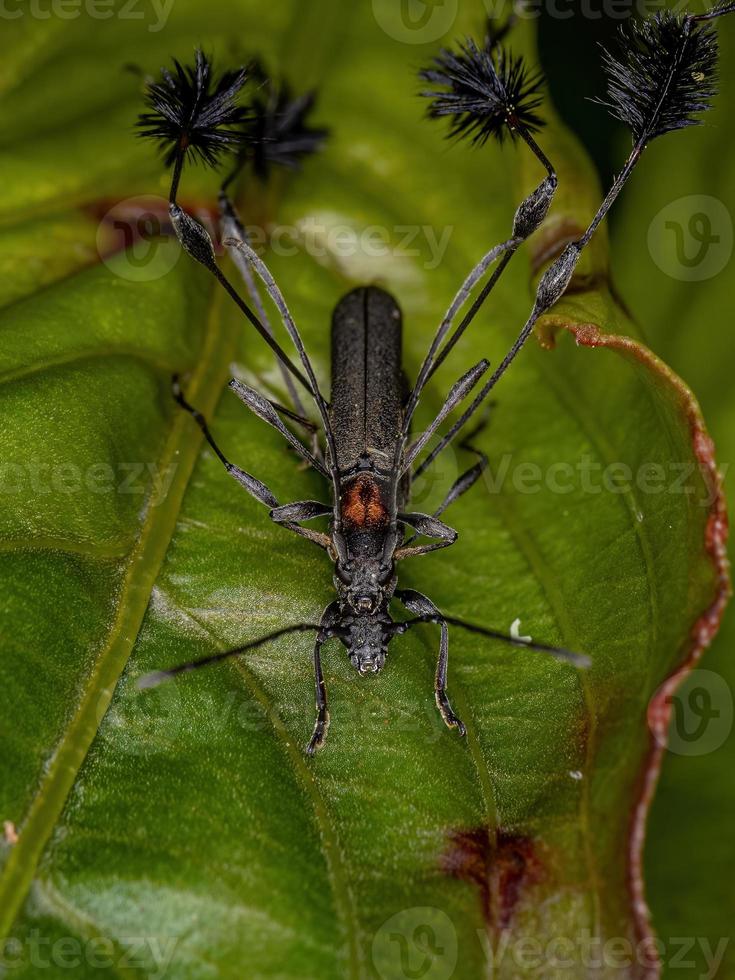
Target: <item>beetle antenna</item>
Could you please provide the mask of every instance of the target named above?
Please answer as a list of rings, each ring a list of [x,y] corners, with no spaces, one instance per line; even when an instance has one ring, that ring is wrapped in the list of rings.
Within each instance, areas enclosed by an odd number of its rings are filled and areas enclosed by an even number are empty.
[[[589,241],[629,178],[643,151],[652,140],[673,131],[701,124],[697,115],[708,110],[716,93],[718,42],[715,27],[708,22],[735,9],[735,3],[720,3],[705,15],[677,14],[665,9],[642,21],[633,20],[619,27],[617,51],[603,50],[603,65],[607,78],[607,99],[596,99],[631,130],[633,142],[631,153],[587,230],[578,243],[581,248]]]
[[[464,621],[455,617],[438,614],[428,614],[394,624],[394,632],[400,634],[417,624],[431,622],[439,623],[443,622],[475,634],[504,642],[511,645],[549,654],[555,659],[561,662],[570,664],[581,669],[588,669],[591,665],[591,657],[563,648],[527,640]]]
[[[450,120],[449,138],[469,138],[474,145],[484,145],[491,136],[502,143],[507,135],[512,139],[523,131],[529,133],[538,131],[544,123],[536,111],[542,102],[540,92],[544,81],[540,72],[529,73],[522,58],[514,56],[493,40],[479,47],[473,39],[468,38],[455,49],[443,48],[429,67],[421,70],[418,76],[432,86],[420,94],[431,101],[427,111],[430,118],[446,118]]]
[[[429,379],[441,365],[481,309],[519,247],[542,222],[549,210],[558,182],[553,166],[532,135],[542,127],[543,121],[537,111],[542,102],[541,93],[543,78],[540,72],[529,73],[522,58],[514,56],[499,44],[499,35],[488,28],[483,46],[479,47],[472,39],[467,39],[455,50],[443,48],[430,67],[420,72],[420,77],[432,86],[420,93],[431,101],[426,114],[433,119],[449,118],[450,122],[448,137],[454,139],[468,138],[474,146],[482,146],[492,137],[502,144],[506,137],[522,139],[546,170],[547,176],[533,193],[522,202],[515,215],[512,238],[489,252],[473,270],[447,311],[420,369],[416,383],[407,403],[406,420],[409,424],[421,393]],[[498,264],[467,312],[444,345],[439,349],[460,309],[487,268],[499,259]]]
[[[142,676],[137,681],[137,689],[150,689],[178,675],[196,670],[228,659],[258,648],[278,639],[282,636],[306,632],[319,632],[323,628],[317,624],[304,623],[285,627],[236,648],[218,653],[199,660],[187,662],[165,670],[156,671]],[[333,635],[333,631],[328,630],[325,639]]]
[[[264,183],[269,179],[273,168],[279,167],[291,170],[299,170],[304,160],[322,149],[329,135],[329,129],[312,126],[309,120],[316,102],[316,90],[295,96],[286,80],[276,81],[269,77],[260,63],[256,61],[252,67],[252,75],[262,83],[249,104],[249,112],[242,125],[242,139],[237,161],[222,183],[222,191],[226,192],[248,162],[252,164],[253,173]]]
[[[237,104],[237,97],[248,79],[248,69],[241,68],[215,76],[211,60],[197,48],[194,65],[183,66],[179,61],[173,60],[173,70],[162,68],[160,80],[147,82],[145,98],[148,111],[141,114],[136,124],[141,137],[156,140],[163,154],[165,165],[173,168],[169,203],[175,203],[185,161],[200,162],[212,168],[218,167],[223,154],[237,147],[243,140],[243,127],[249,116],[248,109]]]
[[[272,335],[273,330],[249,262],[240,250],[229,244],[229,240],[238,240],[250,244],[249,236],[229,191],[230,187],[250,161],[255,175],[263,184],[270,178],[273,167],[299,170],[303,160],[321,149],[328,135],[328,130],[311,126],[308,119],[314,107],[316,96],[314,91],[295,97],[285,81],[278,83],[268,77],[261,63],[256,60],[251,67],[251,76],[260,83],[256,94],[251,101],[248,115],[243,124],[243,138],[236,162],[221,184],[219,198],[221,238],[241,276],[260,320]],[[280,364],[283,379],[293,405],[299,414],[304,415],[305,410],[292,379],[282,364]]]
[[[258,318],[270,335],[274,337],[274,332],[250,265],[241,252],[228,246],[228,240],[233,239],[249,242],[249,235],[231,198],[226,190],[227,182],[223,182],[218,196],[219,218],[219,230],[221,241],[228,252],[240,274],[251,302]],[[306,416],[306,410],[300,397],[292,376],[284,363],[278,358],[278,366],[293,407],[300,416]],[[239,172],[238,168],[231,176]]]
[[[189,158],[213,168],[217,167],[223,153],[232,149],[244,139],[241,127],[248,117],[248,110],[236,104],[237,96],[247,80],[248,74],[245,68],[226,72],[216,80],[209,59],[197,48],[194,66],[183,66],[175,60],[173,71],[162,69],[160,81],[148,83],[145,97],[149,111],[142,113],[138,119],[139,136],[156,140],[163,151],[165,164],[173,167],[169,208],[169,214],[176,234],[184,250],[214,276],[283,364],[313,397],[320,397],[305,376],[289,357],[268,329],[240,295],[217,265],[213,241],[206,229],[177,204],[177,194],[184,163]]]
[[[656,137],[700,123],[696,115],[709,109],[716,90],[718,48],[716,31],[709,22],[735,10],[735,1],[717,3],[707,14],[677,14],[664,10],[642,21],[622,24],[618,34],[619,50],[616,56],[603,49],[603,63],[608,79],[607,104],[614,116],[629,125],[633,140],[631,153],[587,229],[578,240],[569,244],[546,271],[539,282],[532,312],[510,350],[468,408],[422,463],[416,473],[423,472],[454,438],[492,390],[525,344],[539,318],[560,299],[570,282],[580,256],[629,179],[646,146]]]
[[[276,307],[305,368],[322,422],[327,446],[335,499],[339,499],[339,474],[337,460],[337,449],[327,403],[321,393],[315,373],[296,325],[284,298],[275,280],[265,264],[246,241],[234,239],[224,243],[242,254],[247,262],[251,265],[262,282],[269,296]]]

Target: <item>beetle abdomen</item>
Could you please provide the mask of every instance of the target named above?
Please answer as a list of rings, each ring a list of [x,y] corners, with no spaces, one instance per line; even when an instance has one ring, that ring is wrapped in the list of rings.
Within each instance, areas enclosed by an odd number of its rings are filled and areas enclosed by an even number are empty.
[[[402,319],[399,307],[391,295],[374,286],[355,289],[343,298],[334,311],[332,323],[332,384],[330,413],[335,434],[338,466],[341,472],[349,471],[367,457],[380,469],[389,469],[392,464],[396,441],[401,430],[403,401],[403,379],[401,363]]]

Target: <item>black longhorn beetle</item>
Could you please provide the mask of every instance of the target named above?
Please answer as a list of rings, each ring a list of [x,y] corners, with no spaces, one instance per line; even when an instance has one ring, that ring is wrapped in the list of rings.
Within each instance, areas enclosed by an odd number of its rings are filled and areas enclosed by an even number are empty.
[[[262,79],[258,95],[248,109],[236,103],[248,75],[244,69],[214,78],[209,60],[198,50],[193,68],[178,64],[147,85],[147,110],[139,119],[141,134],[159,141],[173,170],[169,209],[173,227],[185,251],[212,273],[273,350],[283,370],[293,407],[279,405],[236,379],[229,385],[249,409],[284,436],[293,449],[329,482],[332,502],[303,501],[281,505],[264,483],[230,462],[219,448],[201,414],[187,402],[175,378],[173,392],[179,404],[192,415],[227,472],[268,509],[271,520],[324,548],[334,564],[335,598],[317,623],[292,624],[242,646],[140,678],[141,687],[247,652],[286,634],[315,631],[314,661],[317,719],[307,750],[311,755],[323,744],[330,719],[320,653],[328,638],[340,639],[359,674],[377,673],[384,665],[391,640],[418,623],[438,623],[441,634],[435,685],[436,702],[446,725],[466,733],[447,696],[448,625],[549,654],[581,668],[590,664],[587,656],[470,624],[442,613],[426,595],[397,587],[397,562],[453,545],[458,533],[440,519],[447,508],[475,484],[488,461],[465,437],[464,444],[479,460],[456,481],[433,516],[408,510],[412,477],[423,472],[462,431],[519,352],[539,318],[565,293],[580,255],[631,174],[646,145],[655,137],[697,123],[694,115],[707,109],[715,93],[717,38],[710,21],[735,9],[735,2],[720,2],[707,13],[678,15],[666,11],[620,26],[618,52],[602,52],[608,83],[606,106],[631,129],[634,148],[584,235],[568,244],[540,279],[530,315],[505,358],[478,389],[490,365],[483,359],[453,384],[439,413],[424,433],[411,442],[411,424],[422,391],[477,314],[518,248],[545,219],[558,183],[554,169],[533,137],[543,124],[538,114],[542,79],[500,46],[492,29],[480,45],[468,39],[455,50],[443,49],[422,74],[431,117],[449,117],[451,137],[468,136],[477,145],[491,137],[520,137],[547,171],[544,180],[517,208],[510,237],[485,255],[462,285],[440,325],[408,397],[404,397],[401,351],[401,310],[391,295],[372,284],[353,290],[339,302],[332,320],[332,373],[330,402],[324,398],[291,313],[268,269],[252,249],[226,188],[249,162],[261,180],[272,164],[298,165],[300,158],[318,149],[327,134],[307,125],[312,95],[292,98],[289,92]],[[177,204],[178,183],[187,157],[215,166],[222,151],[238,150],[236,167],[223,183],[219,201],[223,242],[243,276],[255,313],[218,266],[210,234]],[[256,275],[271,298],[298,353],[299,367],[276,341],[256,287]],[[420,463],[418,459],[444,421],[477,388],[472,402]],[[314,401],[322,427],[323,448],[296,392],[297,382]],[[394,622],[389,607],[395,598],[414,618]],[[312,433],[309,448],[286,426],[284,419]],[[329,518],[328,534],[302,526],[320,516]],[[456,319],[486,274],[487,279],[458,325]]]

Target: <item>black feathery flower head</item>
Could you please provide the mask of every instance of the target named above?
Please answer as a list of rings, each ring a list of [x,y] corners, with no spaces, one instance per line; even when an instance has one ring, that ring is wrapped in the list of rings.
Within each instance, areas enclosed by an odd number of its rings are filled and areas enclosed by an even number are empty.
[[[694,116],[709,109],[716,93],[718,46],[716,30],[708,24],[692,24],[687,15],[677,15],[668,10],[641,21],[632,20],[620,26],[617,51],[613,53],[603,48],[603,63],[607,78],[607,99],[596,100],[610,110],[612,115],[630,128],[635,142],[646,142],[666,133],[701,123]]]
[[[161,69],[161,81],[148,83],[145,99],[149,111],[141,114],[138,120],[139,136],[157,140],[165,157],[166,166],[171,166],[180,157],[200,160],[210,166],[216,166],[221,153],[238,145],[242,140],[242,128],[248,117],[248,110],[236,104],[236,98],[247,79],[247,71],[243,69],[225,72],[217,78],[214,74],[211,61],[198,48],[194,65],[183,66],[177,61],[173,60],[173,70]]]
[[[294,97],[286,82],[281,84],[267,83],[262,92],[252,100],[250,117],[245,123],[244,140],[252,157],[254,170],[261,179],[266,179],[273,164],[296,170],[304,158],[319,151],[328,137],[328,129],[311,127],[307,120],[315,102],[315,92]]]
[[[541,73],[528,73],[522,58],[515,57],[500,47],[491,50],[489,44],[480,49],[473,40],[467,39],[457,50],[443,49],[430,67],[420,72],[420,78],[437,87],[420,93],[432,101],[427,113],[434,118],[451,117],[449,137],[469,137],[474,144],[483,145],[492,135],[502,142],[507,131],[513,136],[520,127],[529,132],[537,132],[544,123],[535,110],[543,103],[540,93],[543,82]]]

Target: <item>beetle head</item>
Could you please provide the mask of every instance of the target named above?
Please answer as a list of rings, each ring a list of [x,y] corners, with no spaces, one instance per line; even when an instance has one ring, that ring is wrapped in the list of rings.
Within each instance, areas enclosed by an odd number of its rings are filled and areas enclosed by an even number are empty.
[[[378,560],[361,558],[337,563],[334,580],[341,606],[354,615],[359,616],[375,614],[389,601],[395,589],[395,575],[392,567],[381,564]]]
[[[386,659],[389,636],[385,631],[381,620],[377,617],[366,615],[355,618],[350,627],[347,645],[351,664],[363,675],[378,673],[383,668]]]

